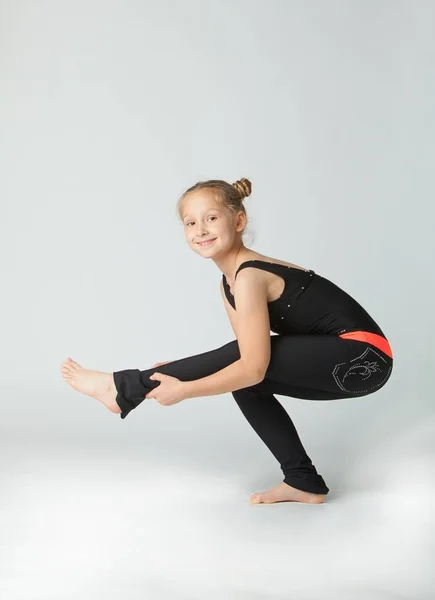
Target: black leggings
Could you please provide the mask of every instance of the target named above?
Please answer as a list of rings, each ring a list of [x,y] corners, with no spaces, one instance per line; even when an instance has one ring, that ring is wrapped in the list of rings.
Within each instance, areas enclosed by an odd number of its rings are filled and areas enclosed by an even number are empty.
[[[317,472],[302,444],[291,418],[273,394],[311,400],[329,400],[368,395],[380,389],[387,381],[392,371],[393,359],[376,347],[366,342],[340,338],[336,335],[324,334],[286,335],[271,335],[271,359],[264,379],[258,384],[231,392],[245,417],[278,461],[284,474],[284,482],[298,489],[319,494],[327,494],[329,490],[321,476]],[[113,372],[115,385],[118,393],[116,400],[121,409],[121,418],[125,418],[129,412],[140,404],[146,395],[161,383],[148,378],[155,372],[161,372],[185,381],[191,381],[214,374],[240,358],[238,342],[234,340],[217,349],[174,361],[161,366],[141,371],[136,369]]]

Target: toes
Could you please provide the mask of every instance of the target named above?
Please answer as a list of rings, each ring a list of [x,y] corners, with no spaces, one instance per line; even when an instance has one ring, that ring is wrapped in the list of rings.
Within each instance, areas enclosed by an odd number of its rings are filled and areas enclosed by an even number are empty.
[[[66,372],[73,373],[80,369],[80,365],[71,359],[67,359],[62,365],[61,369]]]
[[[70,357],[68,357],[64,362],[63,364],[67,365],[71,367],[78,364]]]
[[[250,499],[252,503],[261,503],[262,501],[262,494],[253,494]]]
[[[67,365],[62,365],[61,370],[62,377],[66,380],[70,381],[71,380],[72,380],[74,374],[71,368]]]

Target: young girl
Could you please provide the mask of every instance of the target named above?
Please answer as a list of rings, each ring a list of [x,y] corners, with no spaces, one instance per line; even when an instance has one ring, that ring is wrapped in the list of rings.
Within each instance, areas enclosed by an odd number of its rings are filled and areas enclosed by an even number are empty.
[[[385,385],[391,374],[393,362],[391,347],[379,326],[358,302],[332,282],[311,270],[263,255],[246,248],[241,238],[248,220],[242,200],[252,192],[250,180],[242,179],[231,185],[221,180],[201,181],[186,191],[179,200],[178,213],[183,223],[186,240],[192,250],[205,258],[212,259],[223,273],[220,288],[225,308],[237,339],[211,351],[178,360],[157,364],[143,371],[136,369],[108,373],[86,370],[69,358],[62,365],[62,376],[73,388],[95,398],[123,419],[145,399],[156,399],[161,405],[168,406],[186,399],[230,392],[248,421],[279,462],[284,475],[284,481],[266,492],[251,496],[251,503],[269,503],[287,501],[322,503],[329,490],[304,449],[293,422],[274,394],[312,400],[328,400],[364,396],[375,392]]]

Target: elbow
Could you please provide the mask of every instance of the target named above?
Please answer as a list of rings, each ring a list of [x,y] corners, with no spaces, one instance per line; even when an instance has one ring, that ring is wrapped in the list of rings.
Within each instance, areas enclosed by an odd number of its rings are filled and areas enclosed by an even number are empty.
[[[267,367],[265,370],[264,368],[257,371],[257,379],[255,384],[257,384],[263,381],[266,375]]]
[[[257,367],[253,368],[251,363],[251,365],[247,366],[247,372],[249,376],[252,381],[251,385],[255,385],[261,382],[265,377],[267,369],[267,367]]]
[[[266,363],[265,364],[263,360],[261,365],[257,365],[255,372],[256,383],[258,383],[262,382],[265,378],[269,367],[270,361],[270,356],[269,356]]]

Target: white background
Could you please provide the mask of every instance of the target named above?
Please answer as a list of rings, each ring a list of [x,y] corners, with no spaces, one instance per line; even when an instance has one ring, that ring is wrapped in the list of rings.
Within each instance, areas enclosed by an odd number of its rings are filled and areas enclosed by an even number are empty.
[[[0,594],[5,600],[90,598],[211,599],[430,599],[434,592],[434,474],[433,340],[435,9],[429,1],[267,1],[0,0],[0,223],[1,289]],[[252,194],[246,201],[253,250],[309,268],[330,279],[357,299],[380,325],[392,345],[395,363],[389,384],[370,397],[320,403],[281,397],[314,464],[331,490],[325,505],[249,505],[249,496],[283,481],[278,464],[244,419],[230,394],[191,399],[169,408],[147,400],[123,421],[94,399],[74,391],[61,377],[60,365],[68,355],[87,368],[111,372],[213,350],[234,338],[219,292],[220,270],[188,249],[175,208],[179,196],[198,180],[223,179],[232,182],[245,176],[252,181]]]

